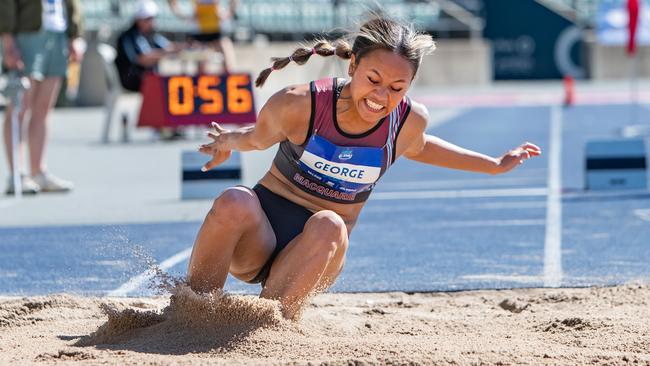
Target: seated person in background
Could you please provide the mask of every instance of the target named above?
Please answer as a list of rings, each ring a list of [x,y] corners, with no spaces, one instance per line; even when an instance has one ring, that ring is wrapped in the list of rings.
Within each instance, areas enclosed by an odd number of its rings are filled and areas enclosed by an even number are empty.
[[[163,36],[155,31],[154,20],[158,12],[158,7],[153,0],[142,0],[139,1],[132,26],[120,35],[117,42],[117,56],[115,60],[122,86],[126,89],[132,91],[140,91],[143,76],[146,71],[154,71],[160,59],[167,54],[175,51],[175,46]]]
[[[146,72],[156,71],[158,63],[164,56],[178,51],[180,47],[175,45],[155,30],[154,20],[159,10],[154,0],[139,0],[132,26],[120,35],[117,42],[117,56],[115,60],[122,86],[127,90],[140,92],[143,77]],[[182,130],[173,128],[162,128],[157,131],[163,140],[172,140],[183,137]]]
[[[237,0],[229,0],[229,4],[228,9],[220,9],[220,0],[192,0],[193,10],[192,16],[185,16],[179,8],[176,0],[168,0],[169,5],[173,13],[180,18],[189,20],[193,22],[195,31],[191,36],[192,39],[214,49],[223,54],[223,68],[225,72],[229,72],[235,65],[235,57],[234,48],[231,40],[226,34],[225,20],[229,20],[235,18],[236,14],[235,12],[238,2]]]

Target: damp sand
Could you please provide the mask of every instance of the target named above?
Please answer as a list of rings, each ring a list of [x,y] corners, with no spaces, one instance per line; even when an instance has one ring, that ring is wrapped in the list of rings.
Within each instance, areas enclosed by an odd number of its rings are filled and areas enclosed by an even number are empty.
[[[93,298],[64,295],[41,297],[0,299],[0,365],[48,364],[159,365],[211,364],[224,365],[415,365],[447,364],[464,365],[488,364],[579,365],[650,365],[650,285],[630,284],[614,287],[573,289],[537,289],[472,291],[451,293],[413,293],[322,294],[312,299],[299,323],[283,320],[276,302],[245,296],[216,293],[199,295],[182,286],[175,286],[171,295],[145,298]]]

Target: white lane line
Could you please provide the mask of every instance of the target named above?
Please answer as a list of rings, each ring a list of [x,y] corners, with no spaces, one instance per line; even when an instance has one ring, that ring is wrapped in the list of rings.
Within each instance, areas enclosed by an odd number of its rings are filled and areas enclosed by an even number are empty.
[[[138,289],[146,282],[152,279],[155,275],[155,270],[150,269],[133,277],[116,289],[107,293],[107,296],[116,297],[123,297]],[[175,254],[158,265],[161,270],[165,271],[171,268],[177,264],[189,258],[193,247],[189,247]]]
[[[634,212],[634,214],[642,220],[650,222],[650,209],[635,209]]]
[[[525,209],[546,208],[546,201],[532,201],[530,202],[496,202],[480,203],[476,203],[472,204],[472,209],[492,210],[515,209]]]
[[[549,159],[548,192],[547,199],[546,228],[544,250],[544,285],[551,287],[559,287],[562,279],[562,264],[561,251],[562,229],[561,186],[561,151],[562,111],[560,106],[554,104],[551,108]]]
[[[474,220],[452,221],[438,221],[434,223],[429,223],[428,226],[433,227],[452,228],[473,227],[482,227],[525,226],[544,226],[546,222],[542,219],[504,219],[502,220]]]
[[[442,190],[420,191],[377,192],[373,193],[372,200],[391,200],[414,199],[433,199],[437,198],[441,199],[458,198],[481,198],[504,197],[540,196],[547,196],[547,188],[508,188],[506,189],[488,189],[466,190]]]
[[[443,189],[447,188],[458,189],[489,185],[493,187],[499,185],[510,185],[529,186],[545,183],[543,177],[537,177],[533,178],[485,178],[463,179],[439,180],[404,181],[398,182],[383,182],[381,185],[382,189],[392,189],[403,190],[410,189]]]
[[[446,123],[452,119],[457,117],[461,114],[465,112],[465,108],[450,108],[446,109],[434,108],[429,108],[429,118],[427,126],[427,130],[435,128]]]

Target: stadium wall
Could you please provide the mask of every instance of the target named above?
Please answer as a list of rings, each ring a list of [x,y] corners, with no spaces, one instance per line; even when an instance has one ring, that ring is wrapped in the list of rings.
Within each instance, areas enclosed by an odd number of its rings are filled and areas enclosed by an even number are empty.
[[[590,57],[590,66],[591,78],[595,80],[608,79],[625,79],[631,76],[633,66],[633,62],[626,52],[626,46],[601,45],[594,42],[589,42],[588,46]],[[638,47],[637,48],[638,76],[644,78],[650,77],[650,46]]]
[[[437,42],[437,49],[432,55],[426,56],[420,69],[416,84],[420,86],[471,85],[483,85],[491,83],[491,60],[489,44],[483,40],[441,40]],[[273,73],[268,80],[268,88],[272,87],[276,88],[295,83],[303,83],[319,77],[330,76],[347,76],[347,62],[330,58],[313,57],[306,65],[300,66],[291,64],[284,69]],[[264,45],[236,45],[235,49],[237,60],[238,70],[251,72],[255,76],[263,69],[270,66],[270,58],[288,56],[296,48],[296,43],[274,43]]]

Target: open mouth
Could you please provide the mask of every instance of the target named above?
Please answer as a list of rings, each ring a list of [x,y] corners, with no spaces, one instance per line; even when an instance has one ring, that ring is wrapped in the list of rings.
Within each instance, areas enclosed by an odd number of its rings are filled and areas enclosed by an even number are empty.
[[[378,113],[382,111],[383,111],[384,107],[383,105],[376,103],[367,98],[365,98],[364,101],[366,106],[371,112]]]

